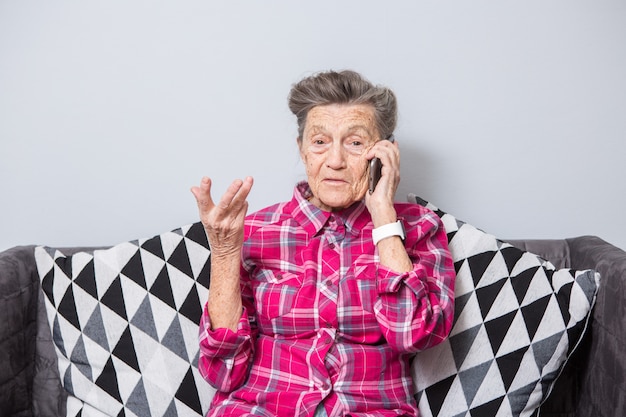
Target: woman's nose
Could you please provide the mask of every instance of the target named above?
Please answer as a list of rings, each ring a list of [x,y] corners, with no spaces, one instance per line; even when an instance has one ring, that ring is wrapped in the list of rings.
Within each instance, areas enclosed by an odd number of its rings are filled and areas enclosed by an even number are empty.
[[[326,161],[327,166],[334,169],[340,169],[345,167],[346,161],[345,149],[341,145],[340,143],[333,143],[329,149],[327,154]]]

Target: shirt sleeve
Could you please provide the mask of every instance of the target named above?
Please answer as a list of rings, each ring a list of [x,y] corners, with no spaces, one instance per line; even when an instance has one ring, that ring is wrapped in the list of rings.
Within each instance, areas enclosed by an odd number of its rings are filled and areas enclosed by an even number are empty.
[[[241,386],[246,379],[250,360],[253,354],[252,343],[252,332],[247,312],[245,306],[236,331],[225,328],[211,329],[210,320],[207,307],[205,304],[199,327],[199,343],[200,347],[198,365],[200,373],[213,387],[222,392],[229,392]]]
[[[452,257],[448,248],[447,235],[439,217],[429,210],[416,219],[405,224],[407,235],[405,242],[407,252],[413,263],[413,271],[399,274],[379,264],[377,275],[377,285],[378,297],[374,307],[380,327],[388,343],[398,351],[417,352],[436,345],[446,338],[452,327],[454,315],[454,288],[455,272]]]

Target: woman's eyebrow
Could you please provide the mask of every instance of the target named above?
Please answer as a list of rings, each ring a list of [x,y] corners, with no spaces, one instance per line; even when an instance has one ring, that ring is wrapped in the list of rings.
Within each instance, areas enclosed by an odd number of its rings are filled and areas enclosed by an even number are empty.
[[[358,124],[354,125],[352,125],[348,127],[348,131],[351,132],[357,131],[360,130],[370,133],[370,132],[366,125]]]
[[[312,125],[307,128],[310,134],[317,134],[322,133],[324,134],[328,132],[328,130],[324,125],[320,124],[315,124],[317,125]]]
[[[371,136],[372,133],[365,124],[355,124],[353,125],[349,125],[344,131],[350,134],[358,132],[362,132],[366,133]],[[321,134],[329,134],[329,129],[325,125],[321,124],[317,124],[315,125],[310,125],[307,129],[310,135]]]
[[[353,125],[348,128],[347,133],[350,134],[360,134],[368,138],[372,138],[374,137],[374,133],[370,131],[370,129],[365,125],[357,124],[359,125]]]

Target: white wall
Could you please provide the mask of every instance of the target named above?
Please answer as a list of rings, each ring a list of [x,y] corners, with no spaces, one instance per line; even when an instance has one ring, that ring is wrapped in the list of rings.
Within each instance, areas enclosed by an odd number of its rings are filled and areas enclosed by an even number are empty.
[[[252,210],[290,198],[293,184],[304,176],[295,145],[296,124],[286,106],[286,96],[292,83],[316,70],[352,68],[395,90],[400,102],[400,121],[397,135],[403,155],[403,180],[398,198],[404,201],[406,193],[415,192],[458,217],[502,238],[560,238],[592,233],[626,249],[626,163],[626,3],[618,0],[497,2],[493,1],[411,2],[349,1],[294,2],[290,1],[184,2],[112,1],[100,2],[0,0],[0,250],[19,244],[45,244],[53,246],[108,245],[135,238],[148,237],[197,220],[195,203],[188,188],[206,174],[214,178],[219,195],[234,178],[253,174],[256,182],[250,201]]]

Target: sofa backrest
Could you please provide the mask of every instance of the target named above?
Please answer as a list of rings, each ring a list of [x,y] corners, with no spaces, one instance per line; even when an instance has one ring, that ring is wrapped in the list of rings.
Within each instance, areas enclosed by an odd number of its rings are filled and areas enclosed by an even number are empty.
[[[554,264],[556,268],[565,268],[572,267],[572,262],[570,253],[570,247],[568,241],[564,239],[549,239],[542,240],[534,239],[532,240],[508,240],[506,241],[523,250],[531,252],[538,255]]]

